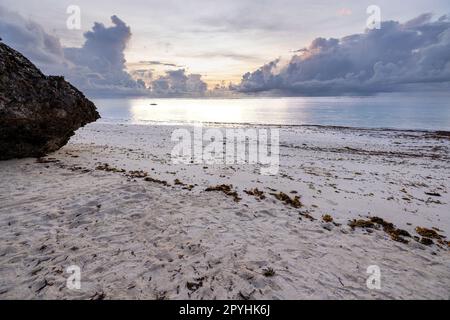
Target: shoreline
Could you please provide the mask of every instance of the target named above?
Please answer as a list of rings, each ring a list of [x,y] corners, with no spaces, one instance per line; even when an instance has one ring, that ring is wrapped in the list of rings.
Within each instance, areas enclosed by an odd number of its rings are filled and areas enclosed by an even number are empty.
[[[205,126],[218,127],[232,126],[239,127],[265,127],[269,128],[273,127],[284,128],[314,128],[333,129],[344,130],[367,131],[405,132],[410,133],[434,133],[444,139],[450,139],[450,130],[430,129],[412,129],[404,128],[382,127],[369,127],[347,126],[332,125],[310,124],[279,124],[261,123],[239,122],[196,122],[169,120],[165,121],[153,120],[139,120],[136,122],[127,122],[127,120],[102,118],[96,123],[100,124],[113,125],[126,125],[149,126],[153,125],[160,126],[192,126],[200,124]]]

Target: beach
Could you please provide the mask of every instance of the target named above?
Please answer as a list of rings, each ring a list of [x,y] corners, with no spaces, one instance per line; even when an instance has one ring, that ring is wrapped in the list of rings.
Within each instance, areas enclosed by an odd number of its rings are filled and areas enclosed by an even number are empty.
[[[448,132],[351,128],[318,126],[256,126],[260,128],[277,128],[280,133],[280,155],[279,172],[275,175],[262,175],[257,164],[212,164],[196,163],[174,164],[170,157],[174,144],[170,136],[175,129],[193,129],[187,125],[152,124],[148,125],[93,123],[79,130],[63,148],[40,159],[30,158],[0,162],[0,298],[7,299],[362,299],[450,299],[450,264],[448,239],[450,232],[450,140]],[[81,289],[67,289],[67,266],[78,265],[81,271]],[[368,266],[379,266],[382,286],[378,289],[367,288]],[[220,130],[231,127],[246,129],[248,125],[216,124],[205,125]]]

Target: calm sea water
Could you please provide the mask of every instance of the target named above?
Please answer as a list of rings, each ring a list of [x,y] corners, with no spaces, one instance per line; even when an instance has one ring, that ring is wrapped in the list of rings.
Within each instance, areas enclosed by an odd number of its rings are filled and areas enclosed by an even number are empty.
[[[155,122],[174,123],[200,122],[237,123],[266,124],[297,125],[306,124],[377,128],[418,129],[435,130],[450,130],[450,96],[439,96],[416,97],[396,96],[360,97],[329,97],[271,98],[219,99],[102,99],[94,100],[102,117],[102,122],[151,124]]]

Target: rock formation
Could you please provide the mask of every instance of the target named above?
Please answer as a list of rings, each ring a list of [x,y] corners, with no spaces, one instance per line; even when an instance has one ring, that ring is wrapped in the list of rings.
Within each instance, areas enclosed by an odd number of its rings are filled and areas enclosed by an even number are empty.
[[[27,157],[38,157],[57,150],[66,144],[77,129],[100,118],[94,104],[90,101],[76,88],[59,76],[46,76],[24,56],[0,42],[0,160]]]

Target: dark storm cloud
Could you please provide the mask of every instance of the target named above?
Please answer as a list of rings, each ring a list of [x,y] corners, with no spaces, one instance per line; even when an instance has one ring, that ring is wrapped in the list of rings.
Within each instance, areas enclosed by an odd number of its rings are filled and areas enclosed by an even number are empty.
[[[362,34],[355,34],[339,39],[316,38],[308,47],[299,50],[300,54],[293,56],[287,64],[283,65],[279,60],[275,60],[250,73],[244,75],[240,84],[235,86],[235,90],[249,93],[269,91],[292,95],[315,95],[374,94],[380,92],[411,90],[447,86],[450,82],[450,19],[446,15],[433,22],[431,14],[425,14],[403,24],[392,21],[383,22],[380,30],[367,30]]]

